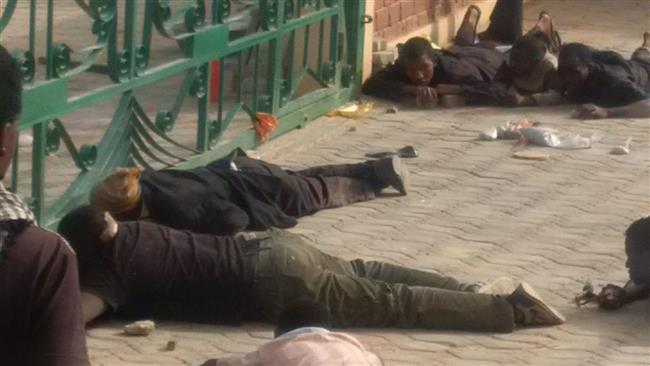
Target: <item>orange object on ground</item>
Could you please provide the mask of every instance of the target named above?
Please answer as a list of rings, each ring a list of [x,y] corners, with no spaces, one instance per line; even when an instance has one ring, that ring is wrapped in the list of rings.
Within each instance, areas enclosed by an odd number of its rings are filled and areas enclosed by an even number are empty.
[[[276,129],[278,125],[278,119],[274,116],[268,113],[258,112],[255,117],[254,126],[256,131],[262,142],[266,142],[270,133]]]

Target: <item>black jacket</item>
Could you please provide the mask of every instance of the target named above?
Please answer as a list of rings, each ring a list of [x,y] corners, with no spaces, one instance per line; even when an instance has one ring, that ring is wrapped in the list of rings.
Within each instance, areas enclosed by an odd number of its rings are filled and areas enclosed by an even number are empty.
[[[296,225],[298,220],[282,211],[281,195],[277,192],[281,186],[280,177],[230,170],[228,161],[222,159],[205,166],[186,171],[170,169],[143,172],[141,179],[143,198],[149,212],[150,218],[157,222],[174,228],[189,230],[199,233],[209,233],[219,235],[228,235],[243,230],[265,230],[271,227],[286,228]]]

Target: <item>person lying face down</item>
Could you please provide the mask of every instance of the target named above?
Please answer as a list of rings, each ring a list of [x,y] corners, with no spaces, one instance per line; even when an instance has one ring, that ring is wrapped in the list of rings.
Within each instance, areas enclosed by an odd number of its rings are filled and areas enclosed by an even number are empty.
[[[554,55],[546,51],[550,48],[558,49],[560,41],[549,14],[541,11],[537,24],[515,43],[510,58],[495,48],[493,44],[476,43],[476,24],[481,13],[476,6],[470,6],[456,35],[454,45],[444,50],[434,50],[429,41],[420,37],[411,38],[398,48],[399,54],[397,61],[372,75],[363,85],[363,92],[369,95],[422,107],[432,107],[437,105],[439,96],[446,94],[462,94],[470,104],[529,105],[539,104],[545,105],[558,103],[560,99],[556,92],[550,93],[553,82],[556,61]]]
[[[247,320],[253,320],[277,323],[280,313],[297,298],[319,302],[330,311],[333,326],[384,327],[448,329],[475,331],[510,332],[518,325],[555,325],[564,322],[563,316],[542,301],[532,288],[526,283],[500,294],[475,293],[486,289],[475,285],[462,283],[453,278],[385,263],[359,259],[348,261],[321,252],[300,236],[277,230],[264,233],[221,236],[198,234],[143,221],[116,223],[109,214],[86,205],[71,212],[60,221],[59,231],[78,252],[84,319],[89,321],[110,309],[136,313],[148,317],[167,317],[199,321],[236,323]]]
[[[493,48],[470,46],[455,46],[447,50],[434,50],[429,41],[421,37],[413,37],[405,42],[399,49],[399,55],[397,61],[374,73],[369,79],[364,82],[362,90],[364,94],[420,107],[436,107],[439,95],[446,94],[458,94],[462,92],[462,86],[483,83],[492,81],[499,68],[505,60],[505,55]]]
[[[114,215],[121,220],[149,219],[168,226],[197,232],[226,235],[245,230],[265,230],[271,227],[288,228],[296,225],[297,218],[312,214],[322,209],[338,207],[375,198],[383,189],[392,186],[402,194],[406,194],[408,187],[408,170],[398,157],[367,161],[362,163],[320,166],[298,171],[285,170],[276,165],[244,156],[238,156],[232,159],[219,159],[207,165],[189,170],[166,169],[158,171],[142,171],[137,168],[120,168],[113,171],[91,191],[90,200],[91,204]]]
[[[562,46],[560,50],[558,72],[564,93],[571,102],[582,104],[578,110],[577,117],[586,119],[599,118],[639,118],[650,117],[650,33],[645,33],[643,46],[635,51],[630,60],[626,60],[618,53],[611,51],[600,51],[580,43],[571,43]]]
[[[626,265],[628,269],[630,279],[623,288],[613,284],[606,285],[601,292],[601,297],[605,297],[605,293],[609,295],[606,301],[600,303],[601,308],[609,310],[614,310],[619,308],[626,304],[640,299],[647,298],[650,294],[650,217],[646,217],[637,220],[631,224],[626,231],[625,250],[627,256]]]
[[[546,105],[557,104],[562,101],[559,82],[556,71],[557,63],[556,57],[548,51],[545,43],[538,37],[534,35],[526,35],[515,42],[510,51],[508,62],[500,69],[495,82],[488,90],[495,96],[497,104],[516,106]],[[502,91],[497,85],[502,82],[507,91],[505,95],[501,95]]]

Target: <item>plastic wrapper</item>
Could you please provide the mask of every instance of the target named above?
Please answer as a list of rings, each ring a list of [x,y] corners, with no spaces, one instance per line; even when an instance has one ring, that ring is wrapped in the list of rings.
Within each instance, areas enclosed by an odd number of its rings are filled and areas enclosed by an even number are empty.
[[[531,127],[536,125],[536,123],[532,123],[526,118],[514,121],[508,121],[505,125],[493,127],[482,132],[478,135],[479,140],[488,141],[493,141],[499,139],[518,139],[522,136],[519,131],[522,128]]]
[[[562,132],[555,129],[542,127],[528,127],[519,129],[519,133],[521,133],[523,140],[527,143],[535,145],[560,149],[587,149],[591,148],[591,138],[585,137],[578,134],[567,132]]]
[[[374,104],[373,102],[362,102],[358,103],[349,103],[337,109],[327,113],[327,116],[332,117],[336,117],[336,116],[353,119],[357,119],[365,117],[372,109]]]
[[[260,112],[256,113],[256,117],[254,123],[254,127],[259,137],[262,142],[267,142],[269,134],[276,129],[278,125],[278,121],[276,117],[270,114]]]

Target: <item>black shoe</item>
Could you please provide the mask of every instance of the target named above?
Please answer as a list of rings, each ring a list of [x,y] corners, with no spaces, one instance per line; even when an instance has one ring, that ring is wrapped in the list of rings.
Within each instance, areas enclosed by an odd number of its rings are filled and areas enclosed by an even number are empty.
[[[409,187],[409,173],[407,168],[398,156],[393,156],[389,158],[384,158],[377,161],[375,167],[375,173],[378,178],[395,189],[403,195],[407,194]]]
[[[417,158],[418,154],[417,150],[411,145],[407,145],[395,151],[386,151],[374,153],[366,153],[365,156],[370,158],[379,159],[383,158],[392,157],[393,155],[397,155],[401,158]]]

